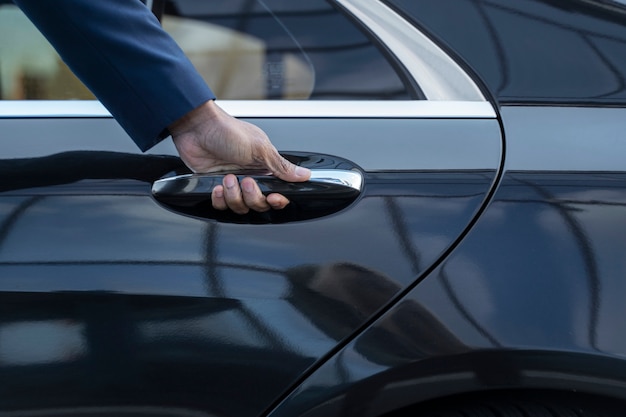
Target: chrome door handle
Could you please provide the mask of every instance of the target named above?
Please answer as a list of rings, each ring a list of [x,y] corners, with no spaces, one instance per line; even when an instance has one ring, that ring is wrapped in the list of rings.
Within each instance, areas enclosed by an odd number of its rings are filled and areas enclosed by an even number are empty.
[[[280,193],[292,201],[303,202],[310,200],[338,200],[343,201],[355,199],[363,189],[363,176],[358,170],[327,169],[312,169],[311,177],[308,181],[296,183],[283,181],[266,172],[258,171],[241,171],[233,172],[240,180],[245,177],[251,177],[256,181],[263,194]],[[152,188],[152,194],[158,200],[168,204],[183,206],[195,205],[200,202],[210,200],[211,192],[215,186],[221,184],[225,172],[217,173],[193,174],[180,175],[154,181]]]

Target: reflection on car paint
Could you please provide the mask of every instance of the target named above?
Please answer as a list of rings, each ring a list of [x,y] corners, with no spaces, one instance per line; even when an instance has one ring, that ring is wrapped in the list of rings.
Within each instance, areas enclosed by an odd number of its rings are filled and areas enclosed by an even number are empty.
[[[622,173],[508,172],[489,208],[456,250],[404,298],[311,375],[271,416],[276,417],[318,408],[309,415],[357,415],[365,409],[385,412],[386,403],[401,406],[403,397],[407,405],[433,397],[494,387],[521,386],[527,388],[560,389],[566,379],[567,390],[585,389],[587,376],[592,375],[596,384],[610,390],[616,388],[626,368],[621,359],[626,353],[622,319],[626,311],[623,301],[623,278],[626,274],[626,262],[620,249],[626,230],[623,222],[614,222],[626,216],[626,176]]]
[[[150,181],[173,167],[171,158],[132,155],[145,161],[129,165],[139,170],[133,174],[128,167],[108,167],[115,155],[77,153],[46,158],[44,167],[0,194],[2,216],[0,248],[0,322],[0,371],[21,373],[22,377],[5,386],[12,396],[0,399],[8,408],[32,404],[32,396],[19,394],[55,380],[66,381],[40,397],[37,405],[47,406],[77,401],[106,403],[125,396],[154,405],[178,406],[183,397],[204,409],[242,416],[256,415],[308,368],[354,331],[445,252],[480,207],[494,179],[495,171],[456,172],[450,171],[399,172],[367,174],[363,196],[350,207],[325,219],[273,225],[228,224],[185,216],[162,208],[150,195]],[[245,389],[242,382],[260,387],[259,394],[238,403],[223,391]],[[68,162],[83,158],[84,167],[65,175]],[[54,339],[45,336],[66,322],[79,332],[55,332]],[[55,340],[56,346],[29,346],[29,340]],[[102,175],[105,171],[135,180],[113,181]],[[12,172],[13,162],[0,162],[0,172]],[[16,164],[37,166],[37,160],[17,160]],[[39,378],[46,367],[46,381]],[[220,386],[210,383],[218,378]],[[156,395],[165,390],[168,396]]]

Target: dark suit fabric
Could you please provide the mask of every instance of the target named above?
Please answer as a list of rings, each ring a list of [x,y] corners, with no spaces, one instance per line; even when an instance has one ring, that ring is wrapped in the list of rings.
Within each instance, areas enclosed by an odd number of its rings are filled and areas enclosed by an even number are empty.
[[[105,106],[141,149],[145,151],[168,135],[166,127],[183,115],[215,96],[176,43],[161,27],[154,15],[138,0],[15,0],[15,2],[51,43],[71,69]]]

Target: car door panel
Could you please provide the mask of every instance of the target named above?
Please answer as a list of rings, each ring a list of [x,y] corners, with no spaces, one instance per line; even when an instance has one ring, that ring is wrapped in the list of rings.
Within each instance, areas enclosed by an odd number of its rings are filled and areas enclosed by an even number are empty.
[[[364,172],[364,190],[354,202],[339,212],[313,219],[275,224],[235,224],[182,214],[160,204],[151,195],[152,182],[182,166],[174,156],[123,152],[122,138],[109,138],[113,129],[96,129],[111,119],[79,119],[84,128],[63,128],[63,120],[0,118],[0,125],[32,144],[14,152],[7,144],[0,168],[6,186],[0,197],[3,216],[0,246],[0,297],[4,308],[0,326],[0,360],[2,372],[20,377],[7,380],[1,401],[10,409],[128,403],[190,408],[235,416],[257,416],[296,381],[304,371],[320,360],[442,258],[467,228],[484,204],[500,166],[501,137],[496,119],[415,118],[385,119],[249,119],[266,130],[280,149],[345,156]],[[30,340],[55,340],[54,345],[30,346]],[[251,386],[258,387],[242,400],[241,393]],[[24,177],[22,182],[11,181],[17,172]]]

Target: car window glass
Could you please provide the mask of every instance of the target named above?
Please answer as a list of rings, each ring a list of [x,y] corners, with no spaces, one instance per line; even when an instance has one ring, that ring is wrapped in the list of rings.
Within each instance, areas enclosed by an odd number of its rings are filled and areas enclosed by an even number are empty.
[[[409,19],[433,35],[462,58],[481,78],[502,103],[556,103],[575,104],[608,103],[619,104],[626,103],[626,30],[626,8],[618,2],[599,0],[556,1],[552,0],[456,0],[447,2],[439,0],[384,0]]]
[[[397,70],[383,51],[350,20],[326,0],[295,1],[291,0],[170,0],[165,3],[165,13],[161,19],[163,26],[179,44],[220,99],[407,99],[414,95],[402,78],[402,71]],[[45,39],[16,6],[8,2],[0,0],[0,98],[6,100],[35,100],[94,99],[93,95],[71,72]]]
[[[15,5],[0,3],[0,98],[7,100],[42,99],[95,99],[89,91],[72,73],[62,61],[53,48],[19,9]]]
[[[187,0],[171,0],[166,3],[163,25],[178,42],[220,98],[231,99],[409,99],[407,89],[395,70],[374,43],[337,9],[325,0],[294,1],[290,0],[219,0],[209,1]]]

